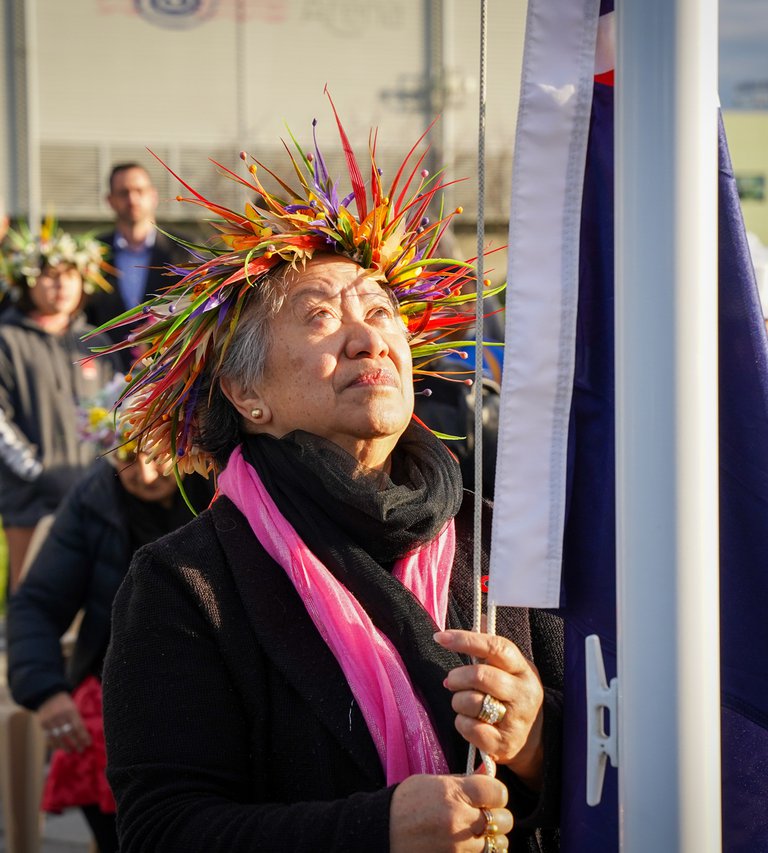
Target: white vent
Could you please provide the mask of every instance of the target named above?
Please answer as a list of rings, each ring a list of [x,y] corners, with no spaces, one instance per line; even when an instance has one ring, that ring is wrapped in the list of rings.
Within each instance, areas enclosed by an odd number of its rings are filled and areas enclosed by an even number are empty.
[[[177,195],[190,195],[142,146],[46,142],[41,147],[41,181],[43,210],[52,212],[61,219],[84,220],[111,219],[111,212],[105,200],[109,172],[113,164],[123,162],[139,162],[147,168],[159,192],[158,220],[194,220],[207,216],[203,208],[174,201]],[[215,160],[240,175],[246,174],[236,146],[213,149],[190,145],[154,147],[154,152],[187,183],[203,195],[238,210],[242,208],[247,192],[243,186],[223,175],[211,161]],[[489,155],[486,166],[486,219],[496,222],[506,220],[511,182],[512,155],[507,152]],[[450,204],[464,206],[464,223],[477,214],[476,153],[469,151],[457,152],[454,166],[445,178],[464,177],[468,179],[450,189]],[[284,149],[275,147],[261,147],[252,154],[271,166],[276,164],[280,174],[289,185],[297,184]],[[390,183],[405,153],[378,150],[377,154],[385,187]],[[346,170],[343,154],[334,152],[326,156],[326,164],[331,175],[344,175]],[[274,181],[263,168],[258,174],[267,189],[281,193]],[[364,170],[363,177],[368,182],[368,173]],[[339,191],[347,191],[346,183]]]

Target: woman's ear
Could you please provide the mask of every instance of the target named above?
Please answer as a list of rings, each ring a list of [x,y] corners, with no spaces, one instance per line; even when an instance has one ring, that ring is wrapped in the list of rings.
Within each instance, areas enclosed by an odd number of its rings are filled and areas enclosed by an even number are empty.
[[[239,382],[228,377],[221,377],[220,384],[222,392],[242,417],[246,428],[258,427],[267,424],[271,419],[271,411],[257,390],[252,388],[247,388]]]

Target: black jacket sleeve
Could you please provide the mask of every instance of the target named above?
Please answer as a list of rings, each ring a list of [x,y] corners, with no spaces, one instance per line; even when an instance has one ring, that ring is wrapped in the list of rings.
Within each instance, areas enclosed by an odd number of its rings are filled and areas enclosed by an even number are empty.
[[[58,692],[70,690],[61,653],[60,639],[86,600],[92,569],[91,556],[88,552],[84,512],[78,489],[73,489],[65,500],[24,581],[10,600],[7,619],[8,641],[8,677],[10,689],[16,702],[34,711],[42,702]]]
[[[0,345],[0,464],[5,465],[14,475],[29,482],[37,479],[42,471],[42,463],[39,457],[38,448],[32,444],[14,422],[14,411],[12,399],[15,382],[15,372],[14,367],[5,350],[4,346]]]
[[[219,612],[216,596],[206,592],[206,583],[196,568],[172,567],[155,557],[153,546],[138,551],[114,604],[112,639],[105,664],[103,684],[105,729],[109,761],[108,777],[118,804],[118,829],[122,853],[240,853],[291,848],[295,853],[385,851],[389,850],[389,808],[393,787],[359,793],[335,800],[287,803],[269,801],[270,782],[259,770],[259,740],[262,721],[249,716],[220,648],[229,633],[223,622],[234,614]],[[245,649],[253,685],[266,685],[265,668],[256,648]],[[312,765],[312,756],[296,756],[285,743],[286,761],[299,764],[299,772],[323,773],[323,768]],[[266,700],[257,714],[269,714]]]

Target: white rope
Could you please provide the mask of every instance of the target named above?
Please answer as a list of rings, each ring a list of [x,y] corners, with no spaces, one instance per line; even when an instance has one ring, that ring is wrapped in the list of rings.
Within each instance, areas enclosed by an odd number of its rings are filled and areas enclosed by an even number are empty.
[[[479,93],[478,149],[477,243],[477,260],[475,342],[474,416],[474,523],[473,556],[473,630],[478,633],[482,627],[482,537],[483,447],[482,437],[483,423],[483,310],[485,223],[485,155],[487,66],[487,0],[481,0]],[[495,633],[496,608],[489,602],[487,610],[487,633]],[[475,771],[476,749],[470,744],[466,773],[471,774]],[[481,751],[480,755],[488,775],[495,776],[495,763]]]

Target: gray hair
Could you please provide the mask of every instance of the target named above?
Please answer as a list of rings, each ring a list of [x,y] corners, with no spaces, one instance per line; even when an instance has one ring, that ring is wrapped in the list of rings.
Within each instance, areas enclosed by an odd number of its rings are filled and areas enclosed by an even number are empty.
[[[220,382],[223,377],[241,385],[251,385],[260,381],[263,377],[272,343],[271,322],[283,305],[288,287],[288,268],[283,267],[261,279],[247,296],[232,338],[226,343],[227,334],[223,334],[215,341],[208,368],[201,384],[196,406],[196,444],[212,455],[219,467],[223,467],[234,449],[242,439],[242,427],[240,415],[221,390]]]

